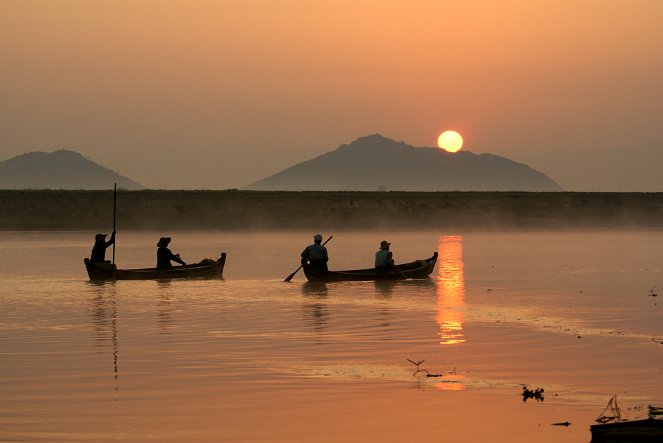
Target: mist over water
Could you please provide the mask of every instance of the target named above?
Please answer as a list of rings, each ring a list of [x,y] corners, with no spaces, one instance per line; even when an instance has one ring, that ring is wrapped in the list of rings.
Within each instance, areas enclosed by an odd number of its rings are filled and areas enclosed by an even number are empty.
[[[663,403],[663,335],[659,289],[663,287],[662,236],[658,231],[465,233],[449,232],[320,232],[329,237],[330,270],[370,267],[380,240],[389,240],[397,263],[440,255],[431,280],[394,282],[306,283],[301,271],[290,284],[281,281],[298,267],[300,253],[315,232],[153,232],[118,232],[115,263],[121,268],[153,266],[159,236],[172,236],[171,249],[189,263],[226,252],[228,259],[222,280],[88,282],[82,260],[91,250],[94,232],[0,232],[0,351],[4,357],[0,370],[0,439],[64,441],[386,441],[455,439],[461,441],[590,441],[589,427],[613,394],[618,393],[624,414],[636,419],[642,405]],[[545,402],[521,401],[522,385],[545,388]],[[419,367],[442,377],[424,377],[410,361],[426,360]],[[571,421],[569,428],[552,427],[551,423]]]

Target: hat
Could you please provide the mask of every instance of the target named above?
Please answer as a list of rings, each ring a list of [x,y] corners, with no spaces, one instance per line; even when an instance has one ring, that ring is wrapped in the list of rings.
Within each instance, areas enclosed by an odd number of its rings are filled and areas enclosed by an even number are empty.
[[[167,246],[171,241],[171,238],[169,237],[161,237],[158,243],[157,242],[157,247]]]
[[[323,241],[322,240],[322,235],[320,234],[315,234],[313,237],[314,241],[319,242]]]
[[[104,240],[107,235],[108,234],[103,234],[99,233],[95,235],[95,241],[100,241]]]
[[[382,242],[381,240],[380,247],[382,249],[384,249],[390,246],[391,243],[388,242],[383,240]]]

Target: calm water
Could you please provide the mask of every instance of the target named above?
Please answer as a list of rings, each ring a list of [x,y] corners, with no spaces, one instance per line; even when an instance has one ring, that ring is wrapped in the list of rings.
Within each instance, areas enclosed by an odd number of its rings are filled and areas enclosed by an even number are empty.
[[[441,258],[430,280],[378,284],[371,282],[308,285],[300,272],[290,284],[281,281],[299,265],[297,257],[313,233],[119,233],[115,261],[123,268],[152,266],[158,237],[172,235],[171,248],[189,262],[229,253],[223,280],[117,282],[102,284],[89,283],[81,259],[89,254],[94,233],[0,233],[0,441],[289,441],[328,441],[589,442],[589,427],[613,394],[618,394],[623,416],[644,417],[647,404],[663,404],[663,258],[663,232],[449,233],[412,233],[338,232],[328,245],[331,270],[370,266],[379,240],[389,239],[397,262],[425,258],[438,251]],[[545,401],[521,401],[522,385],[545,388]],[[426,377],[408,360],[423,361],[420,368],[443,377]],[[569,428],[552,425],[569,420]]]

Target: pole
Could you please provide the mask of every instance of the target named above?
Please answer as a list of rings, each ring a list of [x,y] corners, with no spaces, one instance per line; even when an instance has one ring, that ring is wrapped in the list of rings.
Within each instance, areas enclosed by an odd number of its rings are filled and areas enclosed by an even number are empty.
[[[115,182],[114,186],[114,190],[113,209],[113,233],[115,232],[116,228],[116,203],[117,185]],[[115,258],[115,240],[113,243],[112,259],[112,263],[114,266]]]

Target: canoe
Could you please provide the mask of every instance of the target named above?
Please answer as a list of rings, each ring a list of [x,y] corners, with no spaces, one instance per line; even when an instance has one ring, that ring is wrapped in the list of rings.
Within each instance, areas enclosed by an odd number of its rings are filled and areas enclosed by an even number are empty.
[[[648,407],[648,418],[636,420],[622,420],[615,394],[610,400],[607,407],[596,420],[599,424],[590,426],[592,438],[590,443],[656,442],[663,442],[663,420],[659,418],[663,416],[663,408],[650,405]]]
[[[171,269],[165,270],[158,270],[154,268],[130,269],[117,269],[114,265],[100,266],[91,264],[88,258],[83,259],[85,264],[90,280],[96,281],[105,280],[145,280],[168,279],[191,278],[218,278],[222,276],[227,254],[223,252],[218,260],[205,259],[198,263],[188,264],[185,266],[175,266]]]
[[[424,260],[417,260],[410,263],[400,264],[393,269],[386,271],[378,271],[374,268],[354,270],[336,271],[325,271],[312,267],[306,262],[302,262],[304,273],[309,281],[320,281],[324,282],[343,281],[367,281],[390,280],[419,279],[428,278],[432,272],[439,254],[435,252],[432,257]]]
[[[626,442],[659,442],[663,441],[663,420],[651,418],[638,420],[628,421],[622,421],[614,423],[599,424],[590,426],[591,436],[592,434],[591,443]]]

